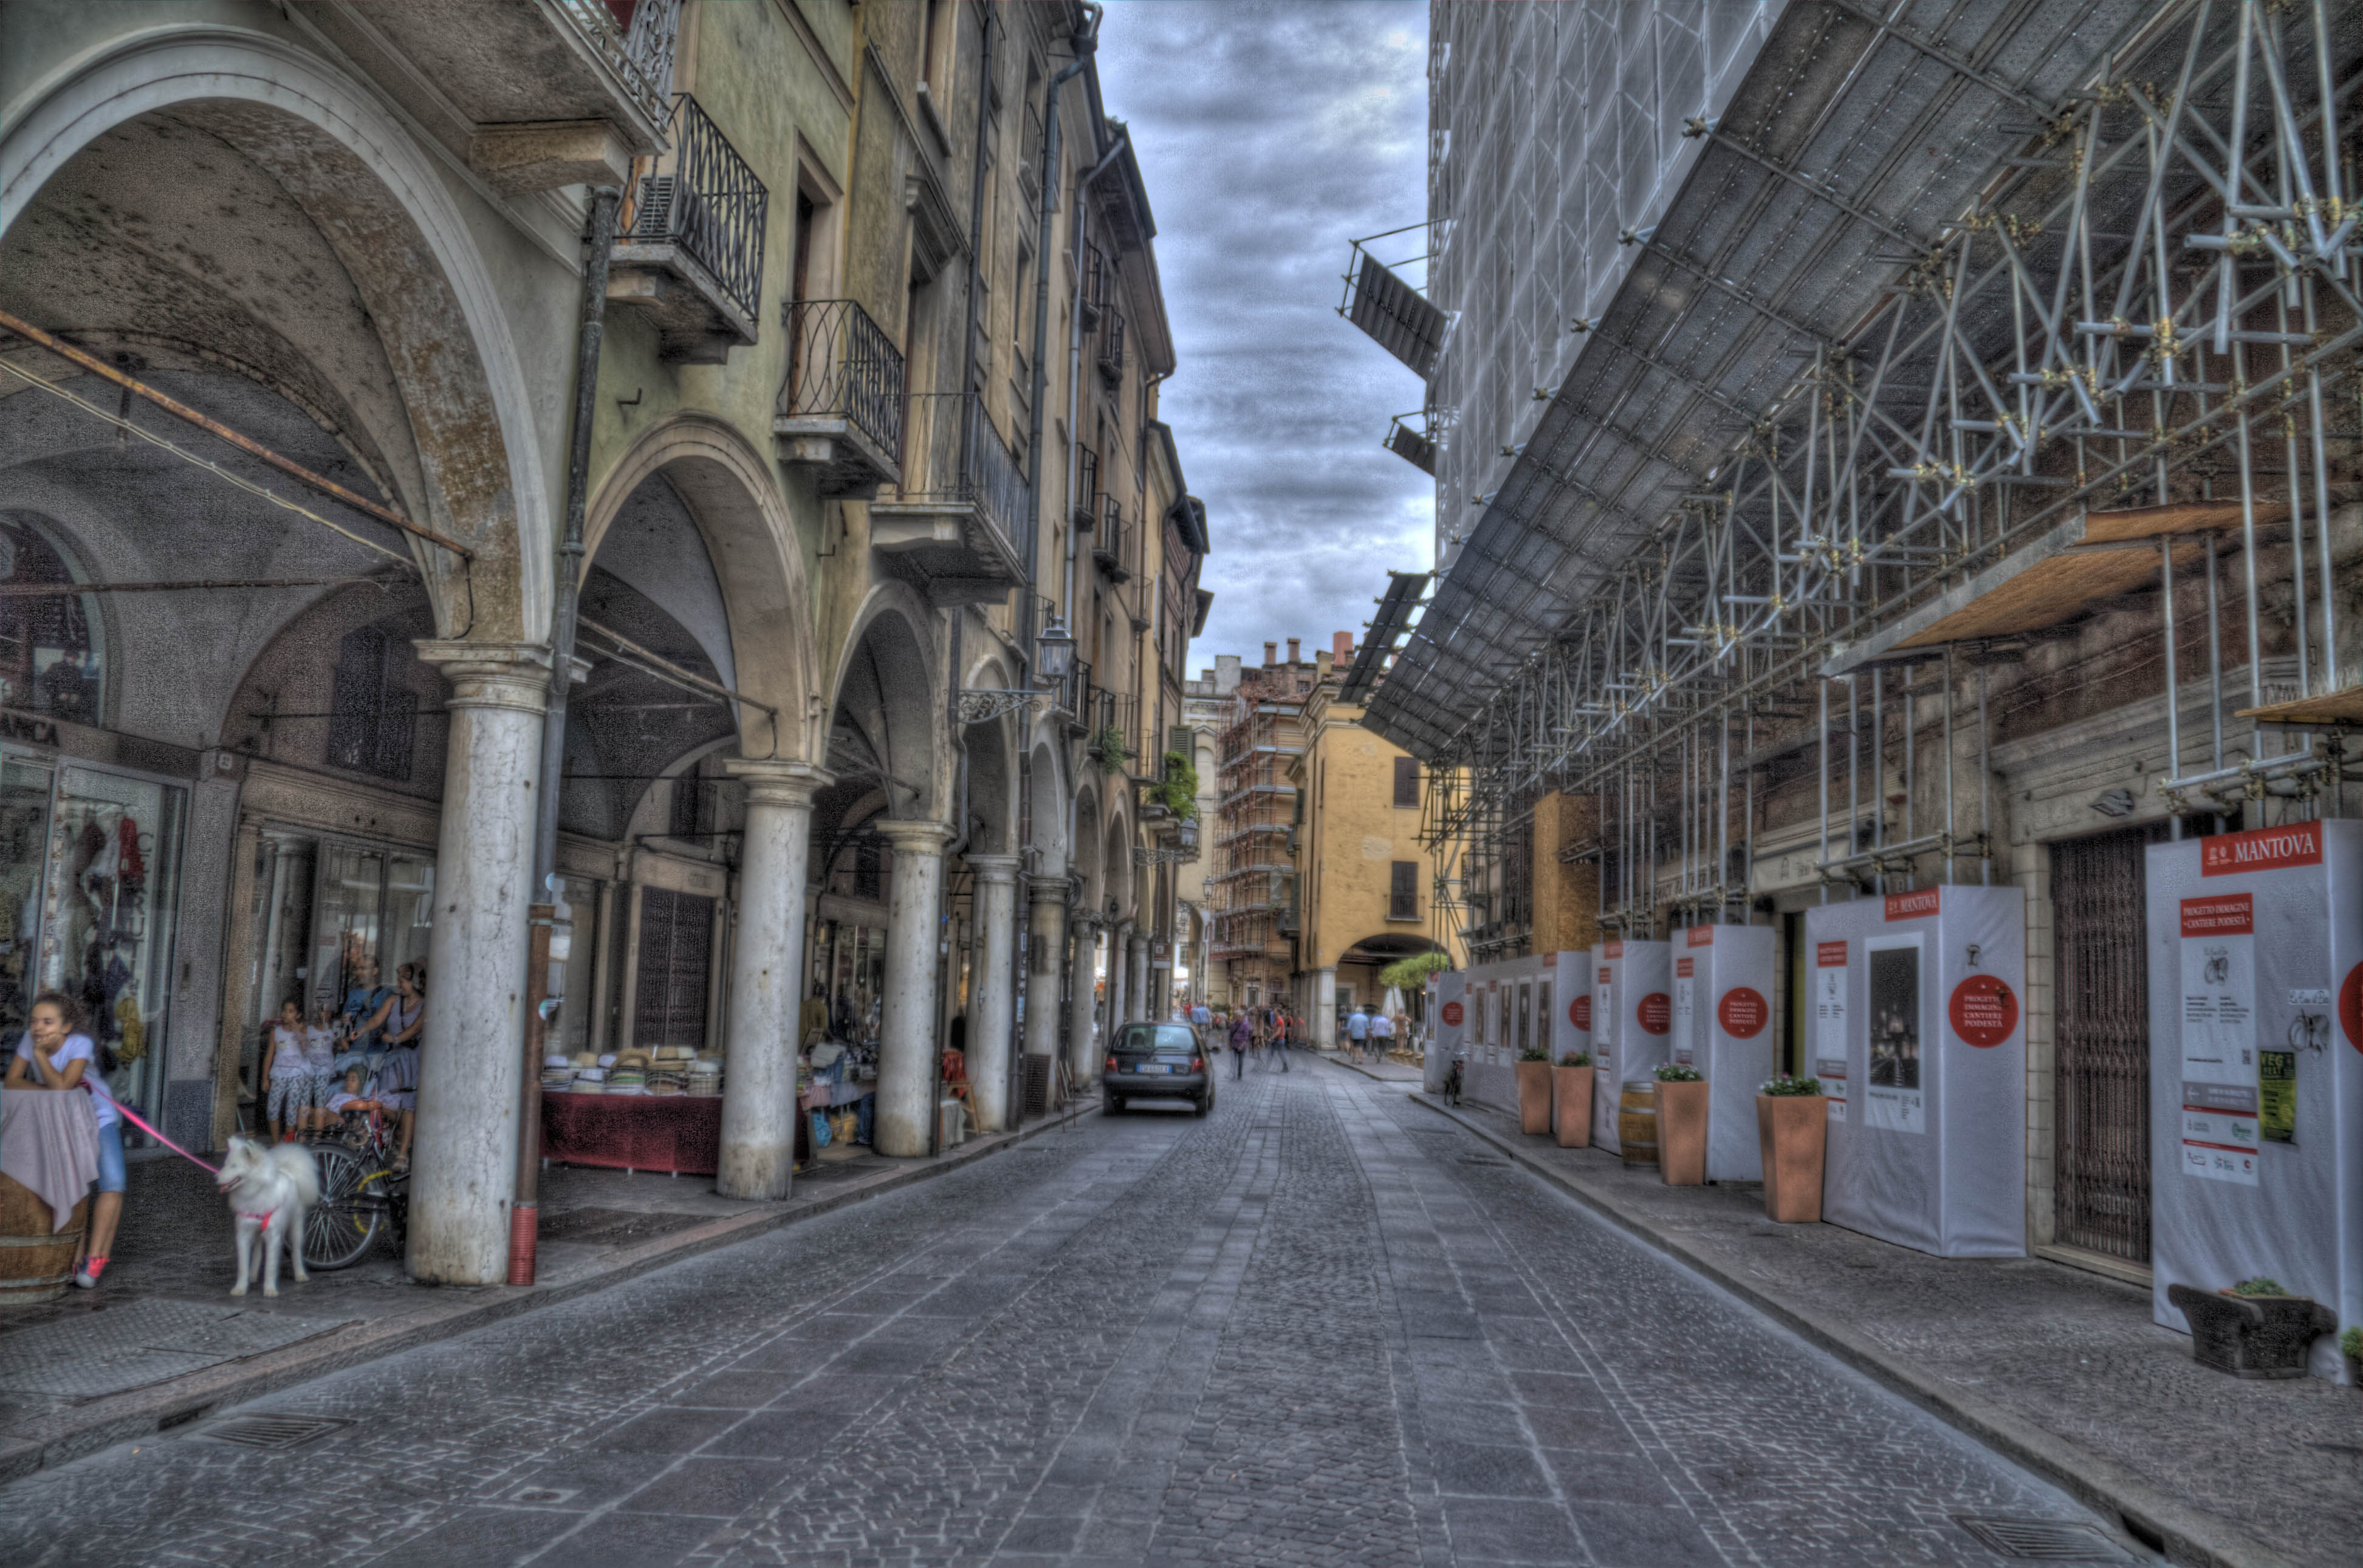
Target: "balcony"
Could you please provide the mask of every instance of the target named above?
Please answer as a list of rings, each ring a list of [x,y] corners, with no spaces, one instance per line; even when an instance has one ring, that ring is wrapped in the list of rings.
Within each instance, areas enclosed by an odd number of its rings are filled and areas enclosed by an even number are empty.
[[[1026,576],[1012,541],[1025,517],[1030,493],[1019,462],[1003,441],[981,399],[975,393],[926,393],[901,399],[908,426],[902,433],[896,474],[878,492],[869,508],[871,546],[885,569],[919,588],[937,606],[1001,602]]]
[[[1085,243],[1082,300],[1081,325],[1084,331],[1093,331],[1099,326],[1106,301],[1110,272],[1105,254],[1098,246]]]
[[[1125,523],[1120,504],[1114,496],[1104,497],[1103,513],[1093,542],[1092,557],[1096,568],[1115,584],[1123,584],[1132,576],[1124,563]]]
[[[644,313],[659,331],[660,358],[675,363],[725,363],[731,349],[756,342],[768,200],[767,190],[692,96],[681,94],[674,100],[665,151],[635,160],[613,256],[608,290],[609,302]]]
[[[779,395],[773,427],[780,460],[815,474],[820,496],[871,499],[882,483],[900,483],[905,407],[905,364],[902,352],[858,304],[849,300],[787,301],[782,320],[790,336],[790,364]]]
[[[1092,714],[1093,689],[1091,683],[1091,665],[1079,658],[1074,660],[1070,675],[1059,685],[1053,709],[1064,720],[1070,737],[1087,734]]]
[[[305,18],[424,123],[440,127],[479,176],[504,193],[517,194],[582,183],[622,184],[635,158],[655,154],[664,147],[681,0],[505,0],[501,3],[304,6]]]
[[[1094,527],[1098,517],[1099,457],[1091,447],[1078,448],[1075,471],[1076,479],[1071,503],[1071,525],[1078,531],[1089,531]]]
[[[1112,391],[1119,385],[1124,369],[1126,350],[1126,322],[1122,313],[1112,304],[1105,308],[1097,340],[1097,367],[1104,381]]]

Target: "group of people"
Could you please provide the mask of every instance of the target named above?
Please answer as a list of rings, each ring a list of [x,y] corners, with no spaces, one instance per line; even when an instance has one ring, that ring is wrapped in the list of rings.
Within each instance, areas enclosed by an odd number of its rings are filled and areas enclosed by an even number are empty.
[[[1342,1021],[1342,1036],[1354,1061],[1367,1063],[1383,1062],[1392,1047],[1396,1028],[1395,1021],[1383,1011],[1370,1012],[1357,1005]]]
[[[406,1171],[414,1127],[419,1041],[425,1018],[425,969],[416,962],[400,965],[392,989],[378,985],[374,961],[363,958],[340,1010],[319,1006],[307,1024],[296,999],[286,999],[266,1039],[261,1077],[267,1086],[263,1110],[272,1138],[280,1141],[327,1134],[338,1126],[347,1111],[374,1107],[398,1121],[395,1171]]]
[[[1290,1071],[1288,1046],[1292,1043],[1303,1044],[1304,1021],[1281,1009],[1252,1006],[1237,1010],[1211,1009],[1201,1001],[1189,1008],[1189,1019],[1202,1038],[1227,1046],[1234,1057],[1235,1078],[1241,1077],[1250,1056],[1260,1056],[1266,1070]]]

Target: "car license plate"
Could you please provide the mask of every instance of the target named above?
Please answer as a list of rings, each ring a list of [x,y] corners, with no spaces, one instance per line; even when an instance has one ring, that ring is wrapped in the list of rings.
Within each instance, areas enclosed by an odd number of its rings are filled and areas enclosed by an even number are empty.
[[[1135,1068],[1136,1072],[1145,1074],[1169,1074],[1173,1070],[1170,1066],[1159,1064],[1143,1064]]]

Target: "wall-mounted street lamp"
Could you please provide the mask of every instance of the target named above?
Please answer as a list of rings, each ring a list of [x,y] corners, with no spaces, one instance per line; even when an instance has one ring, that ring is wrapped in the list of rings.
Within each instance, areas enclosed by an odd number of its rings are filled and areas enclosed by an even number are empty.
[[[1056,613],[1037,635],[1034,672],[1044,684],[1039,688],[961,690],[958,694],[957,717],[963,725],[988,723],[1005,714],[1055,700],[1061,686],[1072,673],[1076,642]]]

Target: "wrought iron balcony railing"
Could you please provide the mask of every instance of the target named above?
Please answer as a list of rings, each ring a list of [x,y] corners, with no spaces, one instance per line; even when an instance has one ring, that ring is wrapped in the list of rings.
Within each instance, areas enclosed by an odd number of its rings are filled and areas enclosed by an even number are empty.
[[[639,160],[619,228],[619,246],[672,246],[708,275],[716,288],[750,322],[758,315],[768,203],[766,187],[691,94],[676,94],[667,129],[669,148],[657,157]]]
[[[1026,513],[1028,491],[1023,469],[1000,435],[978,393],[914,393],[906,398],[907,425],[903,442],[902,478],[894,500],[902,504],[972,505],[1004,543],[1015,539]]]
[[[662,124],[668,119],[667,98],[671,90],[682,0],[637,0],[629,8],[628,22],[620,24],[616,11],[604,0],[556,0],[557,8],[621,81],[634,102],[654,121]]]
[[[1103,497],[1104,506],[1093,544],[1093,560],[1114,583],[1127,581],[1131,574],[1125,564],[1126,524],[1120,502],[1113,496]]]
[[[905,422],[905,359],[900,349],[858,303],[850,300],[788,301],[782,314],[790,336],[790,362],[779,396],[777,413],[782,421],[811,421],[833,427],[838,421],[867,445],[882,478],[899,472]]]
[[[1126,322],[1122,312],[1111,304],[1104,309],[1098,337],[1097,359],[1098,369],[1104,381],[1112,388],[1119,383],[1124,370],[1126,348]]]
[[[1091,530],[1096,524],[1099,479],[1099,460],[1097,453],[1088,447],[1078,448],[1075,469],[1076,479],[1071,503],[1072,525],[1077,530]]]

